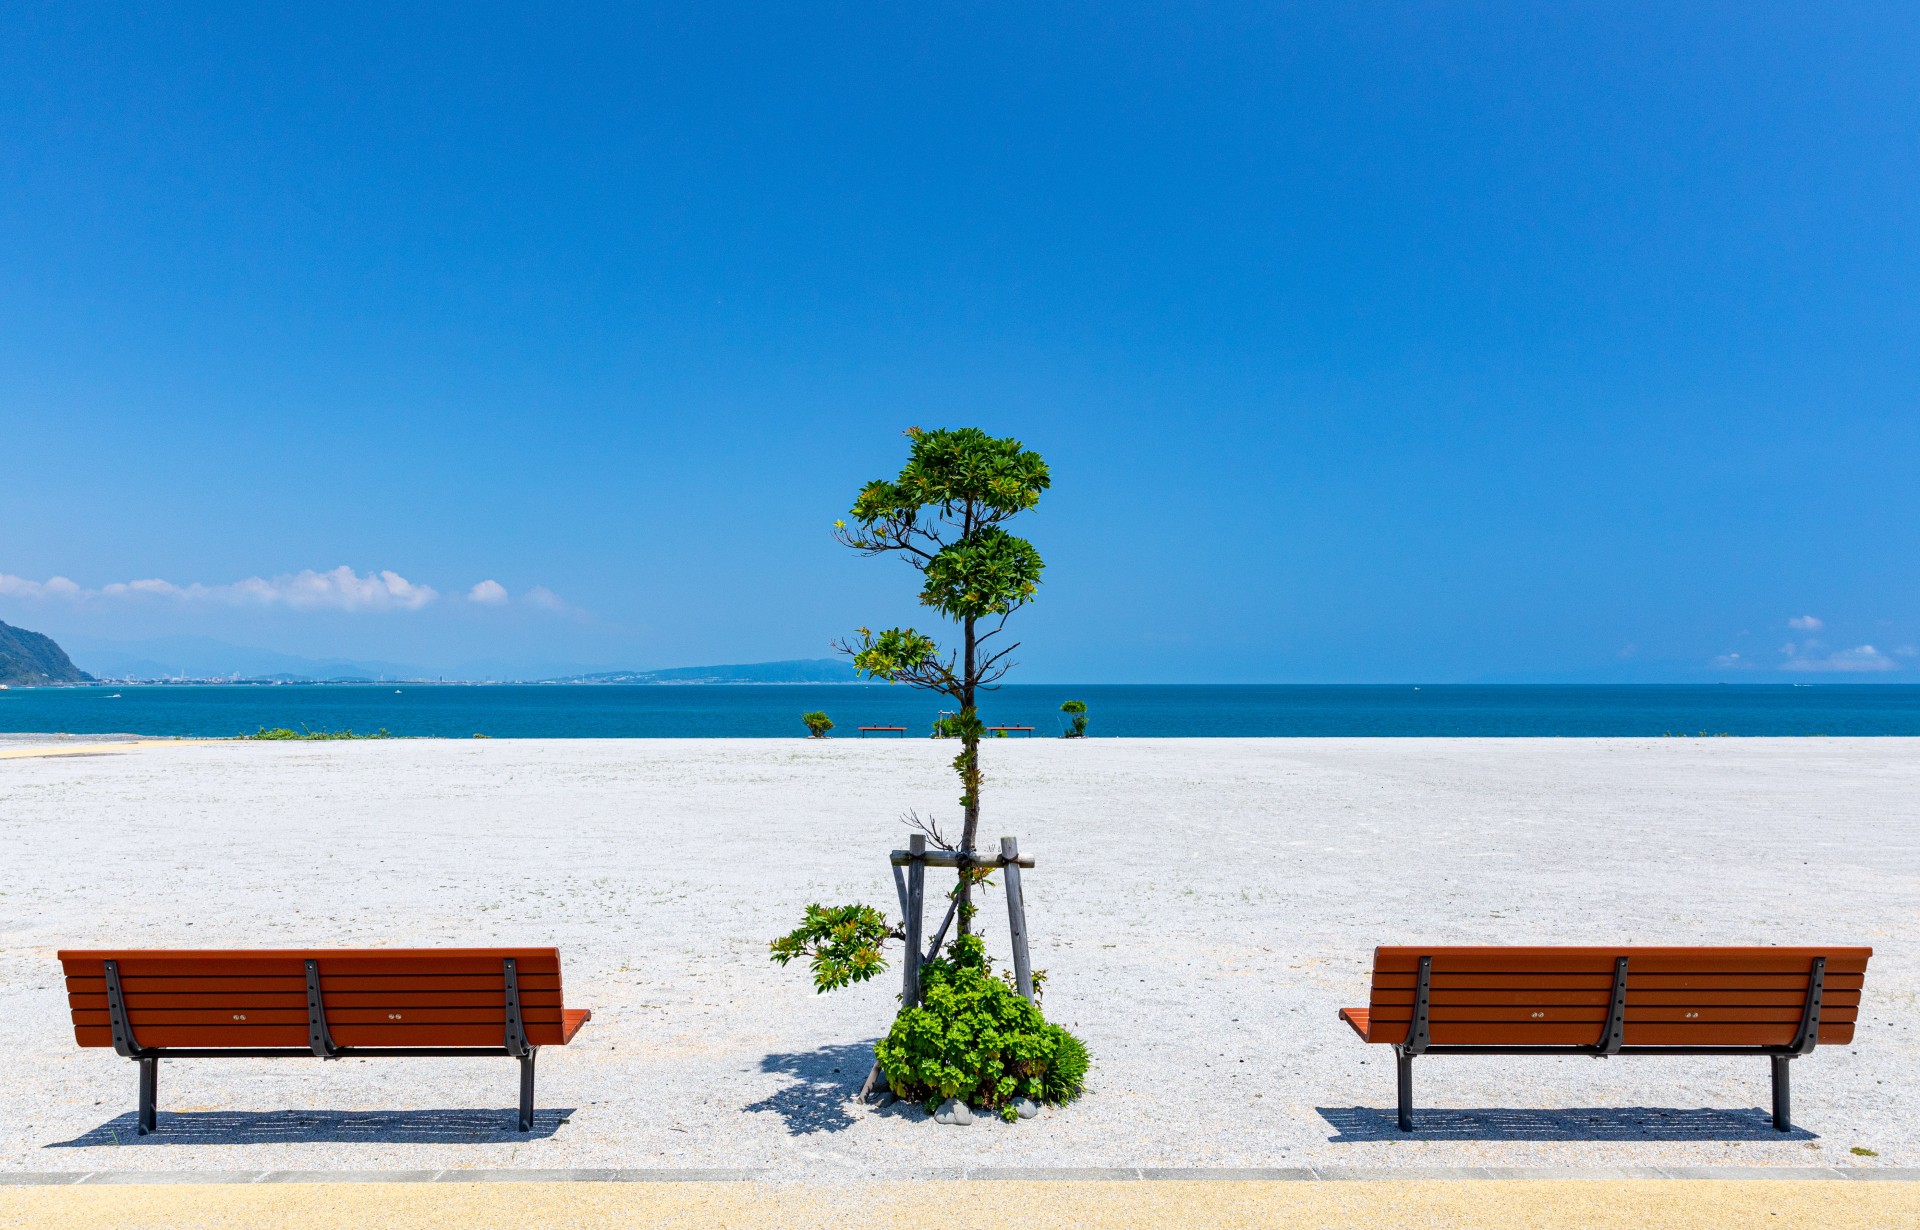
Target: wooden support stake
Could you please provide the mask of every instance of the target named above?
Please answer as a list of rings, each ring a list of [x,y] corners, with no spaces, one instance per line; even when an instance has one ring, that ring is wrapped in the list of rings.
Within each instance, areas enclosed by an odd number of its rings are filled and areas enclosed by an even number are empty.
[[[1016,837],[1004,836],[1000,840],[1000,857],[1007,899],[1012,953],[1018,992],[1031,1003],[1034,998],[1028,945],[1028,936],[1021,879],[1021,861]]]
[[[907,867],[907,903],[905,923],[905,951],[902,998],[903,1008],[917,1005],[920,994],[919,981],[925,885],[925,870],[926,836],[915,833],[910,839],[910,852],[914,857]]]

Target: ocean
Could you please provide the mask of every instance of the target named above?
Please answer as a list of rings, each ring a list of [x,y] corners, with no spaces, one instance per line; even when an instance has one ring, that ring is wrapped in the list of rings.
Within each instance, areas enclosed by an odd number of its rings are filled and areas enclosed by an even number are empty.
[[[1060,703],[1075,698],[1088,704],[1091,737],[1427,737],[1920,736],[1920,685],[1553,686],[1059,685],[1006,685],[983,702],[982,715],[991,724],[1034,727],[1033,737],[1058,737],[1066,727]],[[160,685],[17,689],[0,692],[0,732],[227,737],[272,727],[389,732],[394,736],[531,738],[802,737],[801,713],[822,709],[835,721],[834,737],[858,737],[861,725],[905,725],[908,737],[926,737],[943,704],[925,693],[881,685]]]

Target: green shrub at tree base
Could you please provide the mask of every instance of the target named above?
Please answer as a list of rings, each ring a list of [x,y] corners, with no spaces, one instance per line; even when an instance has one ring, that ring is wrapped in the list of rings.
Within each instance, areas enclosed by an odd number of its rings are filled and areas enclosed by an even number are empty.
[[[980,936],[959,939],[948,958],[928,962],[921,969],[922,1004],[902,1010],[887,1037],[876,1045],[876,1056],[891,1089],[900,1098],[925,1102],[930,1111],[945,1098],[958,1098],[975,1109],[994,1110],[1010,1121],[1017,1116],[1010,1103],[1023,1095],[1037,1102],[1066,1103],[1081,1094],[1090,1059],[1083,1043],[1064,1028],[1046,1021],[1040,1009],[1020,996],[1004,979],[992,975]]]
[[[809,732],[809,736],[815,738],[823,738],[827,736],[827,732],[834,728],[834,724],[830,717],[823,711],[811,711],[802,715],[802,720]]]

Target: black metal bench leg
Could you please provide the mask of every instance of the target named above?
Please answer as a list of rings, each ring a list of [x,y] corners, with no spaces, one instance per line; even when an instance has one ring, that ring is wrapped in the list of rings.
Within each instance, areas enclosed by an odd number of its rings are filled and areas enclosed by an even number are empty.
[[[518,1130],[523,1133],[532,1131],[534,1119],[535,1061],[538,1050],[530,1049],[520,1060],[520,1093]]]
[[[1398,1109],[1398,1126],[1400,1131],[1409,1132],[1413,1131],[1412,1112],[1412,1064],[1414,1056],[1396,1046]]]
[[[155,1132],[157,1109],[157,1080],[158,1058],[142,1058],[137,1060],[139,1071],[139,1104],[137,1126],[137,1134],[144,1135]]]
[[[1776,1055],[1771,1058],[1773,1112],[1774,1127],[1781,1132],[1792,1131],[1791,1122],[1790,1087],[1789,1068],[1790,1056]]]

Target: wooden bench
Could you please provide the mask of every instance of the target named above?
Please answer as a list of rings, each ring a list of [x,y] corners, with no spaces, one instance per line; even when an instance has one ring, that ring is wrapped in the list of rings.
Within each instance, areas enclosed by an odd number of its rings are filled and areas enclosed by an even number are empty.
[[[999,733],[1003,735],[1015,732],[1024,732],[1028,737],[1032,737],[1035,727],[1028,725],[1004,725],[986,727],[989,733]]]
[[[158,1063],[162,1059],[246,1057],[509,1056],[520,1060],[519,1131],[532,1130],[536,1048],[569,1043],[591,1013],[563,1007],[559,954],[555,948],[496,949],[122,950],[61,950],[76,1041],[82,1047],[109,1047],[139,1063],[139,1135],[155,1129]]]
[[[908,727],[896,725],[870,725],[857,727],[862,738],[869,732],[884,733],[897,733],[904,737]]]
[[[1756,1055],[1771,1061],[1774,1127],[1791,1131],[1788,1063],[1818,1046],[1851,1043],[1870,948],[1662,947],[1378,947],[1375,953],[1370,1005],[1339,1012],[1367,1043],[1390,1043],[1397,1057],[1399,1129],[1413,1131],[1411,1066],[1417,1056],[1445,1054],[1554,1055]]]

